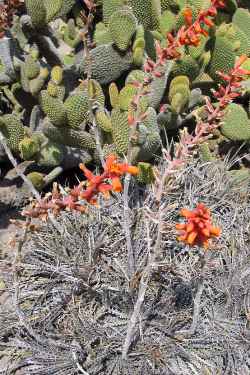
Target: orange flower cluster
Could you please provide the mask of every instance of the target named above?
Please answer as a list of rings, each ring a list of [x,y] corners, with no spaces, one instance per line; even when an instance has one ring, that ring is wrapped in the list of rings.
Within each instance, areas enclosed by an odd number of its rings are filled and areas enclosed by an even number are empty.
[[[107,159],[105,164],[104,171],[100,176],[96,176],[90,171],[82,164],[80,164],[80,168],[83,172],[88,181],[87,189],[80,194],[81,199],[83,199],[93,204],[96,202],[95,196],[97,193],[101,193],[108,198],[110,191],[118,192],[122,192],[122,186],[121,182],[120,177],[129,172],[132,175],[137,175],[139,172],[138,168],[130,165],[126,163],[118,163],[116,155],[109,155]],[[110,184],[103,182],[108,179],[112,180]]]
[[[177,34],[171,33],[171,32],[167,34],[168,46],[163,48],[158,41],[156,44],[157,61],[155,64],[152,60],[148,59],[145,64],[144,67],[145,72],[149,72],[154,76],[159,77],[163,74],[157,70],[158,67],[164,65],[167,60],[176,59],[180,58],[181,56],[179,49],[184,45],[199,46],[201,34],[202,35],[208,36],[208,31],[204,28],[211,28],[214,24],[212,18],[216,17],[218,8],[225,8],[225,0],[212,0],[211,5],[208,9],[200,11],[195,21],[193,23],[193,16],[191,8],[187,8],[184,12],[184,17],[187,24],[183,26],[178,30]]]
[[[224,1],[219,0],[215,0],[208,9],[201,11],[193,24],[192,20],[193,16],[191,7],[184,10],[184,17],[187,25],[182,27],[179,32],[179,42],[181,45],[185,45],[198,46],[200,42],[200,35],[208,36],[208,32],[204,27],[210,28],[214,26],[214,22],[210,19],[213,18],[217,15],[217,8],[221,8],[225,6]]]
[[[55,215],[59,214],[61,210],[73,210],[81,212],[86,212],[86,208],[82,203],[83,200],[91,204],[96,204],[97,199],[96,196],[100,193],[109,198],[110,191],[121,192],[122,190],[122,186],[120,178],[125,174],[128,173],[132,175],[137,175],[139,171],[137,167],[128,165],[127,163],[119,163],[115,155],[111,155],[107,157],[103,173],[96,176],[81,163],[79,168],[83,171],[87,181],[80,182],[79,185],[70,190],[66,193],[60,191],[56,182],[54,185],[52,193],[47,194],[43,199],[33,202],[32,207],[29,209],[23,211],[22,215],[28,217],[39,218],[46,220],[48,216],[48,212],[50,211]],[[83,188],[85,184],[87,188]],[[110,179],[111,183],[107,182]]]
[[[180,211],[180,215],[187,219],[187,223],[180,223],[176,224],[176,229],[182,232],[178,238],[179,241],[182,241],[192,246],[195,245],[203,246],[204,248],[208,248],[209,244],[209,239],[212,237],[218,237],[221,233],[221,229],[218,227],[212,225],[210,210],[202,203],[198,203],[196,208],[192,211],[188,210],[184,208]]]

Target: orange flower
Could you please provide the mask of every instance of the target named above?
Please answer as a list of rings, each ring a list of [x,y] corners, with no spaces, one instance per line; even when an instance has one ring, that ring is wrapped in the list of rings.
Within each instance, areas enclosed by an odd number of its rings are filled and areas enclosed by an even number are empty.
[[[129,164],[125,163],[118,163],[117,161],[117,157],[114,155],[112,154],[108,156],[106,160],[106,165],[104,170],[109,173],[111,178],[112,178],[112,175],[121,176],[125,174],[125,173],[129,173],[133,175],[137,175],[139,173],[139,169],[138,168],[134,166],[130,166]]]
[[[82,162],[79,166],[83,172],[87,180],[81,182],[76,186],[68,191],[67,194],[62,194],[55,183],[54,185],[52,193],[48,196],[36,202],[30,210],[25,210],[23,213],[24,216],[47,219],[49,210],[51,210],[55,215],[60,213],[63,210],[75,210],[81,212],[86,212],[87,208],[83,206],[81,201],[84,200],[93,205],[97,205],[97,196],[101,193],[105,198],[109,198],[111,191],[120,192],[122,191],[122,184],[120,178],[123,175],[127,173],[134,175],[138,174],[138,168],[125,163],[118,163],[116,155],[111,155],[107,158],[103,173],[99,175],[94,175]]]
[[[186,8],[183,13],[186,24],[190,26],[191,24],[192,26],[192,9],[190,8]]]
[[[113,191],[117,192],[121,192],[122,190],[122,185],[119,177],[115,177],[113,178],[112,179],[112,185]]]
[[[103,194],[105,198],[108,198],[110,191],[121,192],[122,190],[122,184],[120,180],[120,177],[127,173],[129,173],[133,175],[137,175],[139,171],[137,167],[128,165],[127,163],[119,163],[115,155],[112,154],[107,157],[104,169],[104,172],[100,175],[95,176],[91,171],[86,168],[84,164],[78,165],[83,172],[88,181],[86,190],[82,191],[80,194],[80,198],[85,200],[92,204],[96,202],[95,196],[99,193]],[[111,180],[111,184],[105,183],[106,180]]]
[[[183,241],[191,246],[197,245],[202,246],[207,249],[209,245],[209,239],[213,237],[217,237],[221,234],[221,230],[219,227],[213,226],[211,220],[210,211],[203,203],[199,203],[195,209],[191,211],[184,208],[180,211],[180,215],[187,219],[187,223],[180,223],[176,224],[176,229],[181,232],[178,238],[179,241]]]

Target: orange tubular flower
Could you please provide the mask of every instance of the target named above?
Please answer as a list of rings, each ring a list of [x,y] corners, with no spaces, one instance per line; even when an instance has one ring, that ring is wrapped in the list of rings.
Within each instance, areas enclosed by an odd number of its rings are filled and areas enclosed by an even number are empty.
[[[122,184],[120,180],[120,177],[129,172],[132,175],[137,175],[139,172],[138,168],[130,165],[126,163],[118,163],[117,158],[115,155],[112,154],[107,157],[104,169],[104,172],[100,175],[95,176],[92,172],[87,169],[84,164],[80,164],[80,168],[83,172],[88,181],[86,190],[83,190],[80,194],[81,199],[84,199],[90,203],[95,203],[96,201],[95,196],[99,193],[103,194],[107,199],[109,196],[109,191],[122,192]],[[111,184],[105,183],[105,180],[111,180]]]
[[[193,14],[191,8],[185,8],[183,13],[185,21],[185,25],[179,30],[177,34],[177,38],[176,47],[178,47],[178,41],[182,45],[194,46],[198,46],[200,42],[200,35],[208,36],[208,30],[205,30],[204,27],[211,28],[214,26],[214,22],[209,17],[215,18],[217,12],[217,8],[221,8],[225,7],[224,0],[222,1],[212,0],[211,5],[208,9],[201,10],[198,15],[195,21],[193,23]],[[174,44],[174,42],[171,43]]]
[[[121,181],[119,177],[113,177],[112,180],[112,185],[113,191],[117,192],[121,192],[122,190],[122,186]]]
[[[109,198],[109,193],[112,189],[112,185],[104,183],[104,181],[106,177],[105,175],[99,175],[95,176],[92,172],[87,169],[84,164],[80,164],[79,166],[82,171],[83,171],[85,176],[88,180],[86,189],[80,192],[79,196],[80,198],[85,200],[91,204],[96,204],[96,200],[95,196],[99,193],[103,194],[105,198]]]
[[[176,229],[181,232],[178,240],[186,243],[191,246],[198,245],[208,249],[209,243],[209,239],[213,237],[218,237],[221,233],[221,229],[218,227],[212,225],[212,219],[211,221],[210,211],[203,203],[199,203],[195,209],[191,211],[184,208],[180,211],[180,215],[187,219],[187,223],[180,223],[176,224]]]
[[[192,17],[193,19],[192,9],[190,8],[186,8],[184,11],[183,16],[184,14],[185,21],[188,26],[192,25]]]
[[[134,166],[130,166],[129,164],[125,163],[118,163],[117,161],[117,157],[114,155],[112,154],[107,157],[105,169],[104,169],[110,176],[111,179],[113,175],[120,176],[125,175],[123,174],[128,173],[132,175],[136,175],[139,173],[139,169],[138,168]]]

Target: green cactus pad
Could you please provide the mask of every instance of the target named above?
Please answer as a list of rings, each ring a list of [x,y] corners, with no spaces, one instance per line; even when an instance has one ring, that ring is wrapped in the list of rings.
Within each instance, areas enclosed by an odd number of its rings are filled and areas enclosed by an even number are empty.
[[[168,11],[163,12],[160,19],[160,30],[163,35],[167,35],[166,34],[174,29],[176,24],[176,16],[171,11],[167,10]]]
[[[43,90],[40,94],[39,98],[42,109],[44,113],[48,116],[52,123],[56,126],[62,127],[67,125],[67,113],[63,103],[60,99],[56,98],[50,96],[47,91]]]
[[[43,1],[46,11],[46,19],[47,23],[51,22],[58,14],[60,11],[63,1],[64,0],[52,0],[54,1],[48,0],[43,0],[42,3]]]
[[[200,69],[200,68],[197,62],[189,55],[184,55],[181,59],[176,61],[173,65],[171,73],[171,77],[173,78],[180,75],[186,75],[192,82],[199,75]]]
[[[133,58],[131,52],[127,52],[125,55],[120,53],[111,45],[100,45],[90,51],[90,56],[92,63],[92,78],[97,80],[101,84],[106,84],[116,80],[116,79],[120,77],[122,73],[129,70],[132,64]],[[86,74],[88,64],[86,59],[81,62],[79,67],[81,74]]]
[[[60,144],[54,142],[48,141],[42,145],[37,159],[37,163],[41,166],[52,167],[60,165],[63,160],[64,154],[63,146]]]
[[[44,187],[45,186],[44,175],[42,173],[36,172],[31,172],[26,176],[28,179],[38,191],[41,191]]]
[[[15,153],[19,153],[19,144],[25,136],[25,129],[20,119],[16,114],[12,113],[13,114],[7,114],[0,116],[0,129],[3,134],[6,138],[8,147]]]
[[[58,85],[62,83],[63,77],[63,70],[61,66],[54,66],[51,71],[51,78],[54,83]]]
[[[169,100],[171,101],[174,95],[180,91],[179,89],[179,85],[183,86],[187,86],[189,89],[190,84],[189,79],[188,77],[184,75],[180,75],[171,80],[169,88]]]
[[[239,56],[243,54],[249,55],[250,51],[250,44],[249,39],[245,33],[235,24],[233,23],[229,23],[231,24],[222,24],[217,30],[216,35],[224,37],[232,44],[233,49],[236,53]]]
[[[108,28],[106,27],[104,23],[100,22],[96,24],[96,26],[94,34],[94,41],[97,47],[98,46],[105,44],[109,44],[112,43],[112,38]]]
[[[137,22],[136,18],[131,11],[127,7],[126,9],[122,8],[124,9],[119,10],[112,15],[109,22],[109,31],[113,41],[118,48],[122,51],[126,51],[129,46],[132,37],[136,30]]]
[[[218,75],[216,71],[220,71],[226,74],[234,67],[235,59],[236,56],[231,43],[224,37],[216,37],[215,43],[210,62],[207,69],[207,72],[211,77],[213,79],[217,82],[220,82],[221,80]]]
[[[58,85],[53,82],[54,81],[49,81],[48,83],[47,90],[48,94],[52,97],[58,98],[59,100],[63,101],[65,96],[65,91],[66,91],[64,86],[62,85]]]
[[[29,54],[25,60],[24,67],[24,73],[29,80],[36,78],[39,75],[40,71],[40,65],[36,60],[35,62],[34,58],[30,55]]]
[[[76,37],[77,35],[77,31],[75,23],[75,20],[72,18],[70,18],[67,23],[67,25],[66,29],[68,38],[69,38],[73,41]]]
[[[79,128],[82,123],[85,123],[88,117],[88,96],[83,94],[75,94],[73,95],[68,97],[65,102],[64,105],[67,115],[68,123],[70,127],[75,129]]]
[[[148,96],[148,101],[150,106],[154,108],[158,108],[160,104],[166,88],[170,73],[171,70],[173,66],[172,61],[168,61],[165,65],[160,68],[159,70],[162,74],[162,76],[160,77],[154,77],[150,85],[149,86],[149,90],[150,92]]]
[[[65,16],[70,12],[74,5],[76,5],[76,1],[74,0],[62,0],[62,4],[59,12],[56,16],[57,17],[63,17]],[[46,0],[49,1],[51,0]]]
[[[157,121],[157,115],[155,109],[150,107],[146,112],[147,116],[146,117],[140,125],[139,123],[135,145],[136,154],[134,157],[139,161],[144,161],[151,160],[161,145],[161,139]]]
[[[132,47],[133,53],[133,64],[139,67],[142,65],[145,59],[144,57],[145,51],[145,41],[144,37],[139,37],[135,39],[135,40]]]
[[[60,128],[60,129],[54,126],[50,123],[46,122],[43,127],[43,131],[46,137],[55,142],[69,146],[73,147],[77,147],[82,149],[91,150],[95,150],[96,146],[95,140],[91,134],[85,131],[79,130],[79,131],[69,128]]]
[[[103,21],[106,26],[108,26],[111,15],[120,9],[124,4],[124,0],[103,0]]]
[[[190,46],[188,47],[188,51],[190,55],[193,59],[197,59],[204,53],[207,40],[208,39],[204,36],[201,36],[200,38],[200,42],[198,46]]]
[[[150,107],[147,110],[146,114],[147,114],[146,118],[143,120],[143,124],[147,129],[150,132],[154,132],[159,133],[159,130],[157,122],[157,114],[154,108]]]
[[[47,78],[43,74],[43,72],[40,72],[39,76],[29,81],[29,89],[31,94],[34,95],[34,96],[39,94],[43,87]]]
[[[134,69],[136,70],[132,70],[128,75],[125,82],[126,84],[130,84],[137,81],[142,83],[147,76],[148,76],[147,73],[146,73],[141,70],[140,70]]]
[[[19,149],[21,158],[24,160],[31,160],[35,159],[36,155],[39,151],[40,147],[39,143],[37,140],[30,137],[25,137],[19,144]]]
[[[190,84],[189,80],[187,76],[177,76],[171,81],[169,89],[169,102],[170,100],[171,107],[174,112],[178,113],[182,112],[189,101],[190,95],[190,87],[189,89]]]
[[[129,131],[130,129],[128,123],[128,113],[115,108],[116,109],[113,109],[111,114],[112,130],[112,134],[113,142],[115,143],[117,152],[120,154],[126,154],[129,142]]]
[[[53,97],[57,97],[58,92],[57,90],[57,86],[54,82],[50,81],[48,84],[47,89],[47,93],[48,91],[49,96]]]
[[[138,47],[133,50],[133,64],[138,67],[142,66],[142,65],[144,61],[144,48],[140,48]]]
[[[158,132],[153,132],[149,134],[148,133],[146,140],[146,142],[142,145],[140,147],[137,154],[137,160],[140,161],[148,161],[152,159],[160,147],[161,145],[161,138]]]
[[[245,110],[239,105],[231,102],[225,110],[225,114],[222,119],[222,124],[220,128],[222,134],[231,140],[236,141],[242,141],[250,139],[250,121]]]
[[[74,19],[69,19],[67,23],[67,25],[63,31],[63,38],[64,42],[70,46],[70,47],[75,48],[82,42],[82,39],[78,29],[75,26],[75,24]]]
[[[83,84],[83,89],[86,94],[90,98],[94,101],[99,102],[97,103],[103,107],[104,107],[105,103],[105,98],[101,85],[96,80],[92,79],[89,82],[89,86],[86,85],[85,87]]]
[[[136,38],[133,44],[133,51],[138,48],[142,49],[143,51],[145,47],[145,41],[143,37],[139,37],[137,38]]]
[[[119,107],[119,91],[117,86],[113,81],[109,86],[109,92],[110,102],[112,107],[115,108]]]
[[[109,155],[114,154],[112,155],[118,156],[116,149],[116,148],[115,144],[104,144],[103,149],[103,155],[105,160]]]
[[[129,105],[136,94],[138,90],[133,84],[128,84],[124,86],[124,88],[120,91],[119,96],[119,106],[121,110],[123,110],[127,111],[129,107]]]
[[[145,29],[152,30],[157,29],[159,26],[160,17],[161,11],[161,7],[160,0],[128,0],[128,5],[132,7],[133,12],[137,19],[139,23],[143,25]]]
[[[110,116],[103,110],[98,110],[96,113],[96,122],[99,127],[104,131],[107,132],[111,132],[112,130],[112,125]]]
[[[211,162],[215,160],[215,158],[211,151],[207,142],[205,142],[199,145],[199,153],[200,157],[203,162]]]
[[[45,26],[46,24],[46,9],[44,5],[43,1],[39,0],[25,0],[25,4],[27,11],[31,18],[33,26],[37,28],[41,28]]]
[[[210,5],[211,7],[211,0],[187,0],[186,2],[187,6],[189,5],[194,7],[198,10],[200,11],[200,10],[209,8]]]
[[[180,9],[179,8],[178,1],[176,0],[161,0],[161,8],[162,12],[170,10],[176,12]]]
[[[186,25],[186,23],[184,13],[186,9],[186,7],[184,7],[178,14],[175,25],[175,30],[179,30],[182,26]],[[199,11],[195,6],[188,5],[186,6],[192,10],[192,21],[193,23],[196,19],[198,15]]]
[[[244,32],[248,39],[249,41],[250,35],[250,14],[249,10],[241,8],[238,8],[234,14],[232,20],[235,25],[236,25]]]

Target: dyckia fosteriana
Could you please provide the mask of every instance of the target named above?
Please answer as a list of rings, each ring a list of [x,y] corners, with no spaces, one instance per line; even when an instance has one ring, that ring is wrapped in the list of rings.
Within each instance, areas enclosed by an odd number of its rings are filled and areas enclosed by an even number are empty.
[[[182,241],[191,246],[198,245],[208,249],[209,243],[209,239],[213,237],[218,237],[221,233],[221,229],[218,227],[213,225],[212,222],[210,211],[203,203],[199,203],[194,210],[191,211],[185,208],[180,211],[180,215],[186,218],[187,222],[185,223],[180,223],[176,224],[176,229],[181,232],[178,238],[179,241]]]

